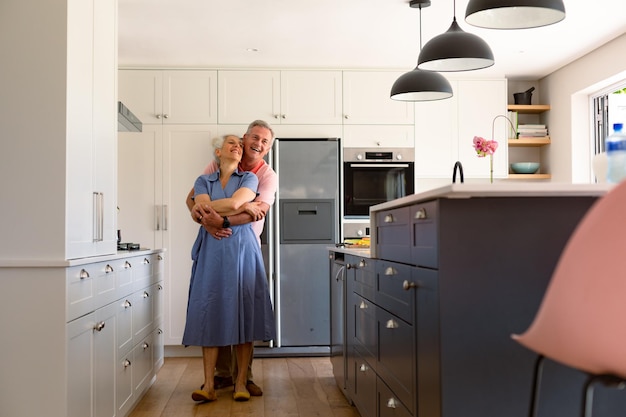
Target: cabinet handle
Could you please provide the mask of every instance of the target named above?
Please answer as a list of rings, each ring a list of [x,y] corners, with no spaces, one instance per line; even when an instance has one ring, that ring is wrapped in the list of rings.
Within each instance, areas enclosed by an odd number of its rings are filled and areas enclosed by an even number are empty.
[[[107,264],[105,268],[105,272],[106,274],[110,273],[114,271],[113,267],[109,264]]]
[[[94,326],[94,330],[98,331],[98,332],[102,331],[102,330],[105,326],[105,322],[103,321],[101,321]]]
[[[286,115],[284,114],[281,115],[282,119],[286,119]]]
[[[394,398],[390,398],[387,402],[387,407],[395,409],[397,406],[397,400]]]
[[[159,284],[157,288],[158,290],[162,290],[163,289],[162,285]]]
[[[365,260],[364,259],[360,259],[362,260],[360,261],[358,266],[359,268],[363,268],[363,267],[367,266],[367,264]]]
[[[367,303],[366,303],[363,301],[362,300],[359,306],[360,309],[365,309],[369,308]]]
[[[360,365],[359,369],[361,372],[365,372],[368,371],[369,367],[365,364],[361,364],[361,367]]]
[[[349,119],[349,115],[345,114],[344,117],[344,119],[347,119],[345,120]]]
[[[398,273],[396,269],[392,267],[387,267],[385,270],[385,276],[393,276],[398,274],[396,273]]]
[[[279,119],[279,115],[278,114],[274,114],[273,116],[275,119]]]
[[[144,342],[144,345],[143,343],[142,347],[144,350],[148,348],[149,348],[149,344]]]
[[[416,288],[417,286],[417,284],[413,282],[409,282],[408,280],[404,280],[403,285],[403,289],[407,291],[412,288]]]
[[[155,205],[155,223],[154,227],[156,231],[160,231],[161,229],[161,214],[160,207],[159,205]]]
[[[393,223],[394,221],[393,215],[389,214],[384,217],[384,223]]]
[[[124,368],[126,368],[130,366],[131,366],[131,362],[127,359],[125,359],[123,363]]]
[[[159,119],[161,119],[161,114],[156,114],[156,118]]]
[[[148,298],[150,296],[148,292],[144,291],[143,295],[141,296],[144,298]]]
[[[420,208],[415,214],[414,218],[417,219],[426,219],[427,217],[427,213],[425,208]]]
[[[91,277],[90,276],[87,270],[83,269],[81,269],[79,276],[79,277],[81,280],[84,279]]]
[[[158,255],[157,256],[157,260],[159,260],[159,261],[163,260],[163,258],[160,254]]]
[[[104,240],[104,216],[103,193],[101,192],[93,192],[93,242],[100,242]]]
[[[144,264],[149,264],[150,262],[148,258],[144,258],[143,263]]]
[[[132,266],[130,262],[129,261],[125,261],[124,268],[127,269],[132,268]]]
[[[168,114],[164,114],[163,116],[166,120],[167,118],[168,120],[169,116]]]
[[[163,335],[163,330],[159,328],[157,331],[157,334],[161,335],[162,333]]]
[[[346,269],[352,269],[354,268],[353,265],[349,264],[346,264]]]
[[[391,319],[387,321],[386,326],[387,329],[395,329],[399,327],[398,322],[395,321]]]
[[[130,301],[129,300],[125,300],[124,304],[123,302],[123,307],[126,309],[130,307],[132,307],[132,305]]]
[[[162,206],[163,214],[163,230],[166,231],[168,230],[168,205],[164,205]]]

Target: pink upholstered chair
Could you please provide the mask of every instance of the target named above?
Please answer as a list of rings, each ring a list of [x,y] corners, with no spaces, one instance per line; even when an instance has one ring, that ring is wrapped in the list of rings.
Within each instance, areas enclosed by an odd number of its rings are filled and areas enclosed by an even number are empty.
[[[586,381],[582,415],[591,415],[593,396],[593,384],[599,382],[622,389],[626,383],[626,182],[622,182],[595,203],[579,224],[569,240],[560,258],[535,318],[527,331],[520,335],[512,335],[513,339],[540,355],[536,364],[530,416],[536,416],[538,385],[541,375],[543,360],[547,358],[587,373],[589,377]]]

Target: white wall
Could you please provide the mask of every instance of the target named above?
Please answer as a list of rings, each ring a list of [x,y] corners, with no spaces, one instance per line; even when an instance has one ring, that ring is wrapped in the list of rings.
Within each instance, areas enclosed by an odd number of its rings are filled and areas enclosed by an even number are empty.
[[[593,131],[589,102],[591,94],[607,87],[621,80],[626,80],[626,33],[599,48],[558,70],[539,81],[540,103],[549,103],[552,109],[547,116],[547,123],[549,127],[552,143],[547,150],[547,155],[553,182],[580,183],[592,182],[590,165]]]

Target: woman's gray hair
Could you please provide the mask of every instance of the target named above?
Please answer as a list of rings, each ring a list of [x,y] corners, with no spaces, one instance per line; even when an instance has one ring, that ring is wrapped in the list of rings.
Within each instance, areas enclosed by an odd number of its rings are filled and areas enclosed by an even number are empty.
[[[255,127],[258,126],[269,130],[271,134],[271,137],[272,143],[275,138],[275,134],[270,124],[265,121],[261,120],[256,120],[251,123],[250,123],[246,132],[246,134],[250,134],[251,130]]]
[[[219,166],[219,164],[220,160],[215,151],[218,149],[221,149],[223,145],[225,140],[229,137],[235,137],[239,139],[240,141],[242,140],[238,135],[232,134],[225,134],[227,135],[218,136],[212,139],[213,155]]]

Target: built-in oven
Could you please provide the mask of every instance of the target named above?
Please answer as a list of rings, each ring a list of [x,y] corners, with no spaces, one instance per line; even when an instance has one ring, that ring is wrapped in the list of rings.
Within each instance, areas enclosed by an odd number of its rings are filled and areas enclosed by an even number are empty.
[[[387,149],[373,148],[344,148],[344,168],[343,172],[344,182],[344,218],[369,218],[369,210],[371,206],[409,195],[414,193],[414,148],[391,148]]]

